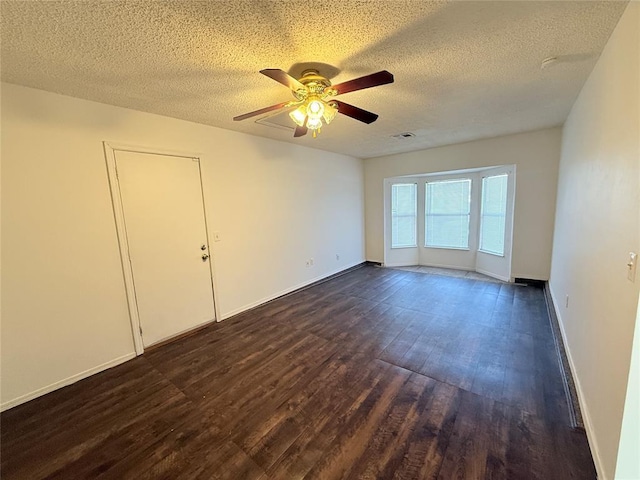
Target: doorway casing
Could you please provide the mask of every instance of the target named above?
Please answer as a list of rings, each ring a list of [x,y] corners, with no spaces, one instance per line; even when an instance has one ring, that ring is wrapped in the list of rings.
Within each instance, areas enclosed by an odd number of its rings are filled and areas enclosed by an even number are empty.
[[[200,154],[147,147],[135,146],[103,141],[108,178],[121,261],[128,310],[136,355],[142,355],[144,351],[141,323],[136,300],[133,270],[130,260],[129,246],[126,233],[124,210],[116,166],[116,151],[180,157],[187,159],[198,160],[200,179],[200,187],[202,192],[205,227],[208,245],[212,245],[207,224],[206,208],[200,160]],[[216,295],[217,290],[215,270],[215,256],[212,251],[209,260],[209,267],[212,286],[214,313],[216,321],[220,322],[220,317]],[[179,335],[186,332],[175,332]]]

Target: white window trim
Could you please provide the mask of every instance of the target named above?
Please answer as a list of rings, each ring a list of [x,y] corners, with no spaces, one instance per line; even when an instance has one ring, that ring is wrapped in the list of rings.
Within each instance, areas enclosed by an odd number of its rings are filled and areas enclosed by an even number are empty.
[[[463,251],[471,251],[471,236],[473,232],[471,230],[471,219],[473,207],[473,202],[472,200],[473,196],[474,182],[472,178],[462,175],[463,176],[434,180],[431,181],[427,180],[424,183],[425,198],[424,215],[424,248]],[[467,214],[468,220],[468,224],[467,247],[440,246],[428,245],[427,242],[426,228],[427,222],[427,211],[426,200],[427,196],[426,193],[429,183],[435,183],[456,182],[466,180],[469,182],[469,213]]]
[[[493,177],[497,177],[502,176],[507,177],[507,189],[508,187],[509,177],[509,173],[498,173],[500,174],[486,175],[482,176],[479,183],[480,183],[479,188],[481,189],[480,196],[480,211],[478,223],[478,250],[476,251],[486,254],[501,258],[505,258],[505,249],[504,247],[506,243],[503,238],[503,252],[501,253],[481,248],[481,239],[483,215],[482,210],[483,206],[484,184],[484,179]],[[506,227],[507,213],[508,207],[507,205],[509,201],[508,196],[505,203],[505,212],[503,216],[505,223],[505,236],[506,234]]]
[[[422,265],[449,268],[462,268],[479,272],[507,282],[511,280],[511,264],[513,252],[514,220],[516,197],[516,164],[499,165],[439,172],[428,172],[410,175],[388,177],[383,180],[384,215],[382,253],[382,265],[387,266],[395,266]],[[472,178],[471,201],[471,220],[468,250],[454,249],[440,249],[436,247],[425,247],[424,231],[425,211],[425,190],[424,185],[427,181],[451,179]],[[502,173],[509,174],[504,256],[481,252],[479,243],[479,224],[481,196],[481,180],[483,176],[493,176]],[[390,185],[398,183],[418,183],[418,203],[417,248],[413,247],[391,249]],[[377,251],[378,245],[376,240],[371,242],[372,251]]]
[[[393,245],[393,208],[390,209],[391,231],[391,238],[390,240],[391,244],[390,248],[393,250],[403,249],[418,248],[418,182],[393,182],[390,186],[390,195],[389,199],[392,203],[393,195],[393,187],[396,185],[415,185],[415,212],[414,216],[415,220],[415,230],[414,235],[415,241],[413,244],[399,245]],[[410,216],[408,215],[402,215],[405,216]]]

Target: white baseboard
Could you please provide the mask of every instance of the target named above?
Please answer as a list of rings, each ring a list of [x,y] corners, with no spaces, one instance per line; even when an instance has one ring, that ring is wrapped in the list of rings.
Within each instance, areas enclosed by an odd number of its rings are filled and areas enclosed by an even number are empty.
[[[568,359],[570,371],[573,378],[577,393],[586,433],[595,465],[598,480],[611,480],[606,477],[604,470],[603,464],[597,442],[587,402],[580,383],[580,379],[576,374],[576,369],[568,343],[563,321],[557,301],[550,284],[549,285],[549,290],[554,310],[556,314],[564,348]]]
[[[121,364],[136,357],[136,353],[132,352],[102,364],[46,386],[1,404],[0,411],[4,411],[21,404],[71,384],[100,372]]]
[[[505,282],[510,282],[512,278],[498,275],[494,273],[481,269],[475,269],[476,272],[502,281]]]
[[[61,388],[98,373],[107,369],[123,363],[136,357],[136,353],[132,352],[102,364],[69,377],[8,401],[0,405],[0,412],[4,411]],[[236,309],[221,316],[221,320],[225,319],[238,314],[274,299],[292,292],[318,281],[354,267],[366,261],[362,260],[351,264],[344,265],[334,271],[322,275],[282,291],[246,305],[240,308]],[[205,324],[211,322],[212,320],[202,323]]]
[[[493,278],[506,282],[510,282],[512,280],[508,277],[505,277],[497,275],[494,273],[471,267],[468,268],[455,265],[448,265],[428,263],[421,263],[417,265],[408,263],[396,263],[392,264],[386,264],[383,266],[392,268],[395,267],[418,266],[432,267],[435,268],[442,268],[451,270],[468,271],[474,271]]]
[[[473,271],[475,270],[475,266],[466,267],[457,265],[438,264],[432,263],[421,263],[420,266],[448,269],[452,270],[467,271]]]
[[[414,266],[418,267],[420,266],[437,268],[441,268],[453,270],[466,271],[473,271],[475,270],[471,267],[468,268],[459,266],[429,263],[408,263],[398,263],[384,264],[385,267],[392,267],[390,268],[399,267],[405,267]]]
[[[414,263],[400,262],[402,263],[396,263],[386,264],[382,265],[385,267],[392,268],[398,267],[402,267],[419,266]]]
[[[220,316],[221,321],[234,316],[268,302],[277,298],[285,295],[331,276],[359,265],[365,262],[365,260],[361,260],[356,262],[342,266],[334,271],[329,272],[299,284],[263,298],[257,301],[245,305],[241,307],[225,313]]]

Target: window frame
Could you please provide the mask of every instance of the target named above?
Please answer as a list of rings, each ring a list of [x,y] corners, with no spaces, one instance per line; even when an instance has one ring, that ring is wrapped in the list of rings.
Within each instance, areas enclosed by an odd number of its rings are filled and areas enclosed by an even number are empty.
[[[390,185],[390,212],[391,244],[390,248],[395,250],[399,249],[416,248],[418,247],[418,182],[397,182]],[[410,185],[414,187],[414,211],[413,215],[414,221],[414,244],[393,245],[393,239],[394,237],[393,232],[394,218],[401,217],[408,217],[411,215],[394,215],[393,200],[394,202],[394,187],[399,186],[408,186]]]
[[[473,203],[473,194],[474,182],[472,178],[466,177],[455,177],[431,181],[427,180],[425,181],[424,190],[424,235],[424,248],[463,251],[471,251],[471,222]],[[466,247],[434,245],[428,245],[428,240],[427,229],[429,212],[428,203],[429,196],[428,192],[429,184],[457,183],[460,182],[468,182],[469,187],[467,205],[468,205],[467,220],[467,228]],[[450,214],[447,216],[454,216],[454,214]],[[465,214],[461,214],[458,216],[462,216]]]
[[[480,210],[478,226],[478,247],[477,251],[489,255],[504,258],[506,254],[505,249],[506,242],[504,237],[505,237],[507,229],[506,227],[509,197],[509,173],[498,173],[498,174],[482,176],[480,184],[481,191],[480,194]],[[485,180],[498,177],[505,177],[503,212],[499,215],[486,215],[486,216],[499,217],[503,218],[502,229],[503,236],[502,245],[502,252],[483,249],[482,245],[483,233],[483,224],[485,216],[485,207],[484,201],[485,197]]]

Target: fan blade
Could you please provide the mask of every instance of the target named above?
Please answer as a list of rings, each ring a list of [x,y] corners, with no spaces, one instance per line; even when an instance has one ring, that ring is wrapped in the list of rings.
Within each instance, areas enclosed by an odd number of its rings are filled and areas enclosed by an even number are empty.
[[[302,126],[297,126],[294,133],[294,138],[303,136],[307,134],[308,130],[306,126],[307,118],[306,116],[304,122]]]
[[[340,101],[331,100],[337,104],[339,113],[343,114],[367,124],[371,124],[378,118],[377,114],[370,112]]]
[[[376,73],[361,77],[339,84],[327,87],[336,90],[338,95],[354,91],[373,87],[386,84],[393,83],[394,79],[393,74],[385,70]]]
[[[281,69],[264,69],[259,72],[266,76],[290,88],[291,90],[296,91],[300,89],[305,89],[304,85],[294,78],[289,75]]]
[[[232,119],[235,121],[239,121],[255,116],[283,108],[290,106],[291,102],[284,102],[279,104],[278,104],[267,107],[251,112],[241,115],[237,116]]]

